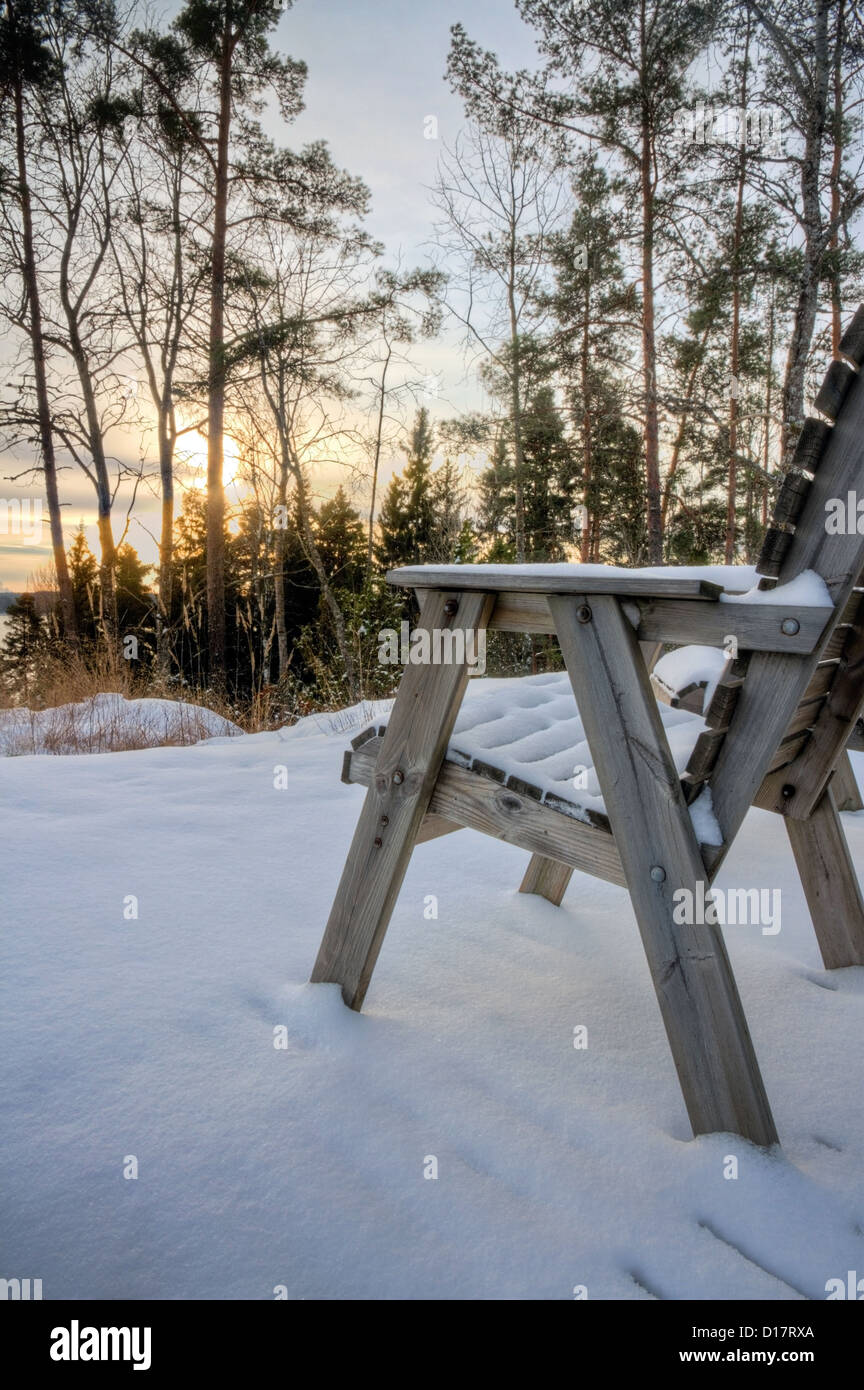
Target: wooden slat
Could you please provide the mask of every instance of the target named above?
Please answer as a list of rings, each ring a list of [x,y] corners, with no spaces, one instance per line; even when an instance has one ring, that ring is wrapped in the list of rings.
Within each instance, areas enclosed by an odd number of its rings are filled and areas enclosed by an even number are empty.
[[[775,579],[779,574],[783,563],[792,546],[794,538],[794,532],[772,525],[765,534],[756,566],[757,573]]]
[[[826,970],[864,964],[864,905],[859,884],[830,787],[806,820],[786,818],[786,826]]]
[[[774,750],[779,744],[813,674],[817,657],[758,652],[753,655],[735,717],[720,753],[711,780],[713,806],[726,846],[732,841],[763,782]],[[779,576],[783,584],[807,570],[814,570],[823,577],[838,611],[843,612],[864,564],[864,537],[828,535],[825,528],[826,501],[858,487],[862,473],[862,440],[864,436],[864,384],[859,376],[852,386],[828,442],[795,535],[795,543]],[[715,857],[714,869],[721,863],[725,850]],[[823,637],[827,641],[831,634],[830,627]]]
[[[777,526],[790,525],[794,526],[803,510],[812,479],[807,472],[792,470],[787,474],[775,503],[772,524]]]
[[[861,796],[856,777],[847,752],[844,750],[837,762],[830,785],[838,811],[844,811],[854,813],[864,809],[864,801]]]
[[[481,587],[486,593],[517,592],[533,594],[585,594],[684,598],[705,602],[716,601],[723,591],[721,586],[707,580],[621,572],[589,575],[541,572],[537,566],[526,564],[522,575],[509,566],[504,572],[499,566],[479,564],[468,567],[434,566],[401,567],[388,572],[386,579],[390,585],[414,589],[426,588],[456,590],[475,590]]]
[[[820,466],[831,434],[832,426],[826,421],[808,417],[805,421],[797,442],[791,466],[796,469],[802,469],[814,474]]]
[[[839,348],[840,352],[859,367],[864,366],[864,304],[858,308],[849,325],[840,339]]]
[[[806,747],[782,786],[774,778],[772,809],[780,809],[785,816],[797,819],[807,819],[820,799],[831,772],[853,733],[856,723],[864,708],[864,631],[853,627],[851,638],[835,671],[835,675]],[[784,787],[794,786],[794,794],[783,796]]]
[[[846,748],[851,751],[855,751],[864,752],[864,722],[859,718],[856,722],[846,742]]]
[[[366,795],[311,979],[340,983],[346,1004],[360,1009],[410,857],[433,793],[436,780],[469,677],[467,665],[456,662],[406,666],[376,763],[373,781]],[[446,612],[447,594],[437,594],[428,604],[422,621],[430,629],[454,628],[477,629],[486,626],[494,602],[489,595],[459,594],[456,615]],[[352,764],[373,741],[369,740],[353,753]]]
[[[814,402],[817,409],[831,420],[836,420],[841,411],[844,402],[856,379],[857,374],[854,369],[844,362],[835,359],[830,365]]]
[[[815,669],[802,698],[802,703],[807,702],[825,695],[830,689],[837,675],[839,668],[839,658],[832,661],[820,662]]]
[[[591,598],[592,620],[580,623],[573,605],[562,599],[549,599],[559,639],[627,879],[654,985],[694,1132],[732,1131],[766,1146],[776,1142],[776,1132],[720,929],[709,925],[676,925],[673,919],[676,889],[687,888],[695,893],[706,878],[706,870],[634,633],[614,598]]]
[[[542,897],[559,907],[574,871],[568,866],[534,853],[531,858],[519,889],[520,893],[531,893]]]
[[[549,805],[542,805],[474,772],[445,761],[430,802],[430,813],[449,821],[511,843],[519,847],[622,886],[627,883],[611,832],[579,821]],[[367,786],[372,785],[377,761],[374,743],[370,742],[352,756],[351,779]]]
[[[812,652],[833,614],[832,608],[722,602],[715,604],[684,600],[658,599],[625,605],[641,641],[656,643],[698,644],[722,647],[728,634],[736,637],[740,650],[774,651],[798,654]],[[497,630],[554,634],[554,626],[546,599],[541,595],[504,592],[498,596],[489,627]],[[783,634],[782,623],[792,618],[800,625],[797,633]],[[417,595],[422,607],[427,591],[418,590]]]
[[[812,728],[818,716],[824,702],[824,696],[811,701],[800,703],[788,725],[784,735],[784,740],[807,729]]]

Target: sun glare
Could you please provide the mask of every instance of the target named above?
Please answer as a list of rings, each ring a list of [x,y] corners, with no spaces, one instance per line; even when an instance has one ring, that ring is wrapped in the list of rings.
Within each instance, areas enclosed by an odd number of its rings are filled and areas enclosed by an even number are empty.
[[[177,453],[186,467],[190,486],[195,487],[206,488],[207,472],[207,439],[196,430],[183,437]],[[223,485],[227,487],[237,482],[240,469],[240,453],[238,443],[231,437],[225,434],[223,444],[223,466],[222,475]]]

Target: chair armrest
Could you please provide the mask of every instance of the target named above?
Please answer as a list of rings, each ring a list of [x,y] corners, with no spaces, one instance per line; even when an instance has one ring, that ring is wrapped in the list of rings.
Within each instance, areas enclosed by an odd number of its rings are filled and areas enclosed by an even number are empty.
[[[555,564],[498,565],[430,565],[403,567],[390,571],[386,577],[389,584],[410,589],[471,590],[492,593],[603,595],[648,599],[665,597],[717,602],[723,590],[721,585],[699,577],[691,570],[678,575],[674,567],[634,570],[598,565]]]

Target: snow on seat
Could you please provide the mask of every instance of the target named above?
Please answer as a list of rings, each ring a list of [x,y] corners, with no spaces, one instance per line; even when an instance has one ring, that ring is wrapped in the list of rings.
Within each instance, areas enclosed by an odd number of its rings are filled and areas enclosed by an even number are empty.
[[[566,671],[512,679],[475,679],[470,682],[444,759],[484,776],[578,820],[608,828],[608,820],[582,723]],[[658,707],[678,772],[682,774],[705,723],[699,715],[659,703]],[[354,740],[355,748],[387,727],[377,722]]]

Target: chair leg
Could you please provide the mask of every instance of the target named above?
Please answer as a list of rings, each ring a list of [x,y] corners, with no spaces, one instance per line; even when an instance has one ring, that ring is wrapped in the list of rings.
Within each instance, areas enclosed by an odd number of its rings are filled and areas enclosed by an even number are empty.
[[[857,812],[864,809],[864,801],[861,796],[848,753],[845,749],[837,760],[831,784],[836,806],[838,811]]]
[[[808,905],[825,967],[831,969],[864,964],[864,901],[830,785],[808,820],[785,819],[786,828]]]
[[[406,666],[376,764],[373,783],[367,793],[311,978],[313,982],[339,982],[346,1004],[360,1010],[414,845],[417,840],[468,681],[468,667],[463,660]],[[486,595],[473,593],[450,595],[435,591],[424,605],[421,626],[431,633],[462,628],[476,631],[486,627],[494,601]],[[458,605],[458,624],[444,607],[455,600]]]
[[[557,861],[535,853],[531,858],[519,889],[520,893],[531,893],[544,897],[556,906],[560,905],[574,870],[568,866]]]
[[[776,1143],[777,1135],[745,1017],[719,927],[698,921],[708,876],[633,629],[614,597],[549,597],[548,600],[628,884],[646,955],[694,1133],[733,1131],[762,1146]],[[691,893],[691,923],[682,920],[687,900],[680,890]]]

